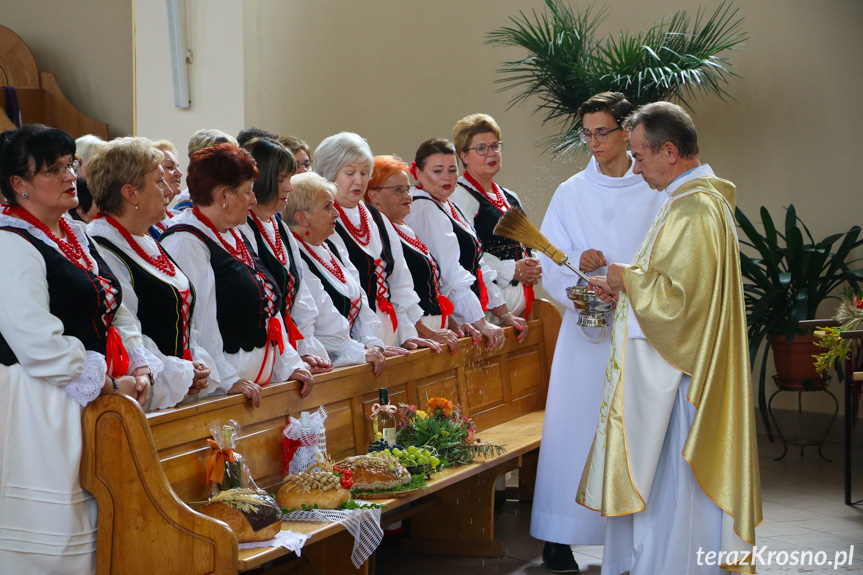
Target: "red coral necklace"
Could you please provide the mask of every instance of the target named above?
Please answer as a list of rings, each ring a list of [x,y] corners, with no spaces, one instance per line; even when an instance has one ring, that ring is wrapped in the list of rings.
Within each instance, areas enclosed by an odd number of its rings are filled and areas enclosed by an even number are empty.
[[[359,227],[354,226],[341,206],[337,202],[333,202],[335,207],[345,228],[357,243],[365,247],[369,245],[371,235],[368,221],[368,217],[363,208],[362,204],[358,204],[357,209],[359,210],[361,222]]]
[[[204,214],[200,212],[196,205],[192,209],[197,218],[212,231],[225,250],[236,259],[251,268],[254,268],[254,261],[244,242],[235,229],[231,228],[229,231],[232,235],[237,246],[236,248],[228,244],[211,221]]]
[[[44,224],[23,207],[4,205],[3,210],[6,215],[13,213],[23,220],[34,226],[41,231],[58,246],[65,257],[72,263],[81,269],[87,271],[92,271],[90,260],[82,246],[75,235],[71,225],[65,219],[61,217],[59,221],[59,225],[65,236],[65,240],[62,240],[57,236]],[[81,261],[87,262],[86,267]]]
[[[490,195],[466,170],[463,175],[467,181],[477,189],[495,208],[502,213],[505,213],[511,206],[497,184],[492,179],[492,191],[494,192],[494,196]]]
[[[338,279],[342,283],[346,283],[346,279],[343,271],[337,260],[333,254],[329,252],[328,248],[324,245],[322,245],[323,249],[329,253],[331,261],[328,265],[312,248],[310,245],[303,241],[301,237],[294,232],[295,238],[305,247],[307,252],[329,272]]]
[[[249,212],[255,224],[274,254],[282,265],[287,265],[287,256],[284,244],[278,230],[278,225],[274,216],[270,217],[269,222],[273,227],[275,238],[275,242],[271,241],[262,221],[251,209]]]
[[[156,245],[159,251],[159,256],[155,258],[151,256],[142,248],[138,242],[124,226],[108,215],[104,215],[104,219],[118,231],[135,252],[136,254],[163,273],[171,277],[176,276],[176,268],[158,243]]]

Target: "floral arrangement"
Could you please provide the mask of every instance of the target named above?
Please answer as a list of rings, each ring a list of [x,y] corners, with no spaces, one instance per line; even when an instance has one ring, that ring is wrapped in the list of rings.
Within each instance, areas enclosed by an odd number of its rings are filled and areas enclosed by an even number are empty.
[[[461,408],[444,398],[430,398],[425,411],[419,410],[414,405],[400,404],[397,414],[399,419],[397,437],[398,443],[406,446],[427,447],[434,448],[443,467],[471,463],[475,457],[484,457],[501,454],[506,451],[504,446],[491,443],[482,443],[476,436],[476,428],[471,419],[462,414]]]
[[[851,359],[852,354],[856,355],[860,352],[861,340],[844,339],[840,336],[842,331],[854,331],[863,329],[863,293],[850,286],[846,286],[841,295],[841,302],[833,318],[841,327],[834,327],[820,328],[826,333],[820,340],[814,343],[819,347],[826,349],[823,353],[814,356],[816,369],[820,375],[824,375],[828,369],[838,361]]]

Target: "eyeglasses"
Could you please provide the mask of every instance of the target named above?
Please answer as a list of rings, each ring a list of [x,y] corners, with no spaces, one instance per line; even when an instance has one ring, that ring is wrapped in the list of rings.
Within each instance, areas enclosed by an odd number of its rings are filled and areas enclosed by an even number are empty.
[[[72,170],[73,175],[77,176],[80,168],[80,163],[78,160],[74,160],[63,166],[54,165],[41,172],[46,174],[51,178],[59,181],[63,179],[67,170]],[[33,172],[34,175],[40,172]]]
[[[619,127],[611,130],[599,129],[594,132],[584,129],[579,132],[579,136],[581,141],[586,144],[590,144],[591,138],[595,138],[597,142],[603,142],[607,141],[608,136],[610,133],[623,129]]]
[[[475,150],[478,155],[482,156],[486,156],[489,152],[489,150],[499,153],[502,149],[503,145],[503,141],[498,141],[493,143],[489,145],[484,143],[478,144],[476,146],[465,149],[465,151]]]
[[[404,196],[410,194],[410,186],[379,186],[372,189],[379,190],[383,190],[387,189],[392,190],[393,193],[398,196]]]
[[[311,161],[306,160],[308,161],[298,163],[298,167],[299,166],[303,168],[307,171],[311,171],[312,164]]]

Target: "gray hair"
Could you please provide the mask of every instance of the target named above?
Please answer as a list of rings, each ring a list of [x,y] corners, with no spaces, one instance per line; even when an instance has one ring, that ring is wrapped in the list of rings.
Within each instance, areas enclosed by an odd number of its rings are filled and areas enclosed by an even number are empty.
[[[86,168],[86,167],[90,160],[107,142],[95,135],[91,134],[87,134],[76,139],[76,153],[81,159],[82,166]]]
[[[193,153],[202,149],[208,147],[223,143],[230,143],[239,146],[235,137],[220,130],[216,129],[201,129],[193,134],[189,141],[188,148],[188,154],[190,158]]]
[[[646,144],[653,154],[657,153],[667,141],[677,148],[680,157],[686,159],[698,156],[699,151],[696,128],[692,119],[686,111],[678,105],[664,101],[647,104],[640,107],[625,120],[624,127],[631,133],[637,126],[643,126]]]
[[[293,230],[296,226],[295,214],[300,211],[311,212],[314,208],[315,203],[319,191],[326,190],[335,196],[336,188],[333,183],[315,172],[307,172],[290,177],[293,190],[288,196],[286,205],[282,212],[283,221]]]
[[[374,157],[366,140],[357,134],[349,132],[341,132],[323,140],[314,152],[315,164],[315,171],[329,181],[334,181],[340,169],[349,164],[363,162],[367,162],[371,175],[374,165]]]

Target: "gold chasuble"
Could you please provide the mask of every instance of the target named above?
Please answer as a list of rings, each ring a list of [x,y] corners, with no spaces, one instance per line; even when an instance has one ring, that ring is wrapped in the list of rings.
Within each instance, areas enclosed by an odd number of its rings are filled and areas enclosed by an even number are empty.
[[[645,510],[679,383],[684,373],[691,376],[687,398],[697,411],[682,453],[706,495],[724,511],[722,530],[723,569],[749,573],[754,572],[748,556],[755,543],[755,528],[762,520],[760,485],[750,381],[747,331],[737,237],[732,212],[736,197],[733,183],[707,175],[682,184],[665,203],[624,277],[625,289],[618,301],[597,432],[578,490],[576,501],[609,517],[630,514]],[[633,313],[646,339],[627,339],[628,314]]]

